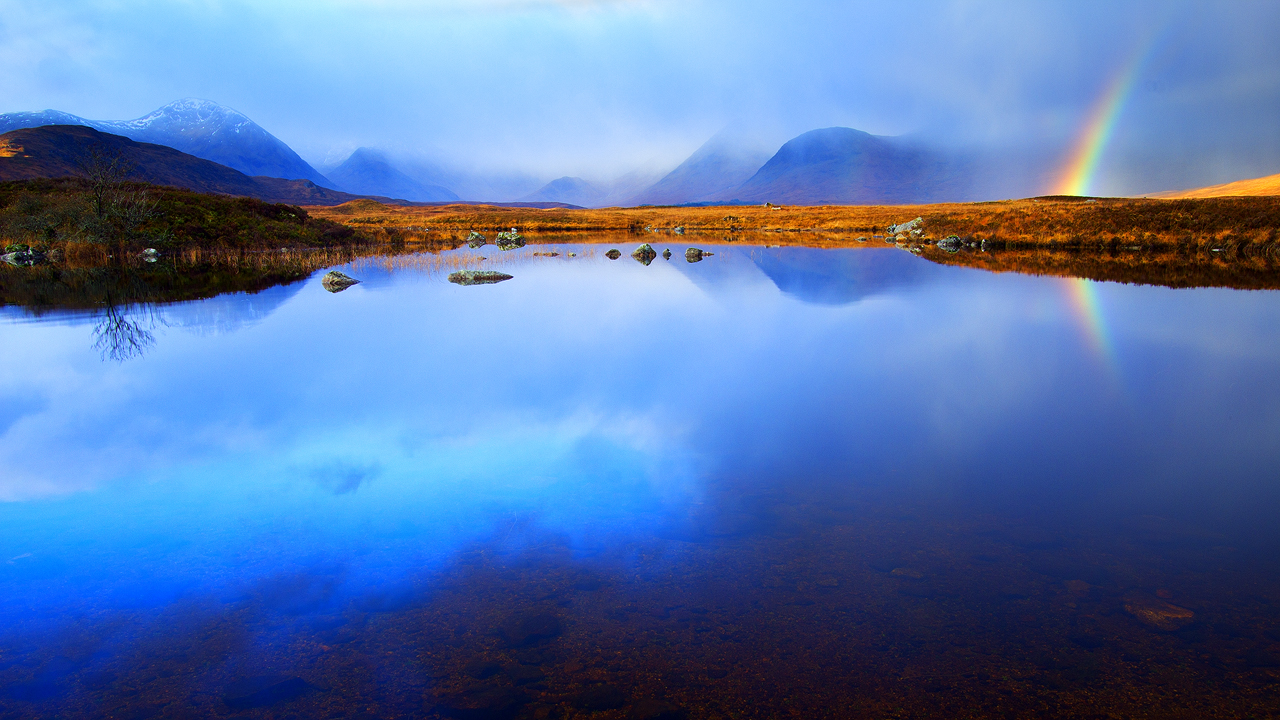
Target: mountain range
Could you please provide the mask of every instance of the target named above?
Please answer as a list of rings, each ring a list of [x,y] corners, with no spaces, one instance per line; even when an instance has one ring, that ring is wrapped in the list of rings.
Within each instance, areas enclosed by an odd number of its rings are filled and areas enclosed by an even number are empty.
[[[1036,189],[989,159],[984,165],[953,151],[945,151],[908,139],[876,136],[852,128],[835,127],[809,131],[791,139],[773,153],[741,130],[726,128],[712,137],[666,175],[637,171],[606,182],[566,176],[544,183],[519,173],[493,174],[449,169],[435,163],[398,157],[363,146],[322,175],[288,146],[242,114],[207,100],[179,100],[131,122],[94,121],[54,110],[0,114],[0,132],[51,125],[84,126],[141,143],[168,147],[240,172],[253,181],[220,179],[217,187],[254,187],[254,194],[277,197],[312,196],[316,190],[264,184],[263,177],[308,181],[333,193],[384,197],[414,202],[509,201],[568,204],[588,207],[727,203],[824,204],[898,204],[985,199],[1035,193]],[[209,171],[180,183],[172,173],[170,179],[184,187],[209,182]]]
[[[0,134],[13,130],[51,125],[81,125],[139,142],[167,146],[191,155],[235,169],[247,175],[309,180],[319,185],[334,188],[334,183],[316,170],[287,145],[239,112],[210,101],[194,99],[184,99],[164,106],[138,119],[127,121],[95,121],[54,110],[0,114]]]
[[[119,157],[133,167],[129,180],[186,188],[199,192],[247,196],[269,201],[301,205],[335,205],[361,197],[322,187],[307,179],[286,179],[262,176],[252,177],[232,168],[182,152],[164,145],[136,142],[122,136],[105,133],[84,125],[55,125],[15,130],[0,135],[0,181],[22,180],[76,176],[82,173],[82,165],[92,152],[97,152],[108,158]]]

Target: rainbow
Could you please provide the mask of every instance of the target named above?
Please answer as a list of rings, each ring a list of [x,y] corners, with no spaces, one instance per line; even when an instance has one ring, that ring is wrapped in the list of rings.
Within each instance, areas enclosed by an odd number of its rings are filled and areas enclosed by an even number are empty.
[[[1081,196],[1087,194],[1095,179],[1100,159],[1112,135],[1122,111],[1153,43],[1147,43],[1111,82],[1088,116],[1088,120],[1074,146],[1052,194]]]
[[[1115,368],[1112,344],[1109,331],[1103,315],[1095,283],[1084,278],[1073,278],[1066,281],[1068,294],[1075,312],[1097,355],[1110,371]]]

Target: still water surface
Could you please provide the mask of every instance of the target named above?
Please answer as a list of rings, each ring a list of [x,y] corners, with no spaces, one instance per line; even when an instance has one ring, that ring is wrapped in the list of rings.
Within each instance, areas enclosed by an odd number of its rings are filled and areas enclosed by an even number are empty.
[[[454,717],[458,718],[1013,717],[1266,717],[1280,712],[1280,527],[1280,294],[1216,289],[1179,290],[987,272],[933,264],[898,250],[719,247],[703,262],[606,260],[603,245],[534,246],[488,261],[516,278],[497,285],[461,287],[412,257],[343,267],[364,283],[333,295],[311,281],[131,312],[150,340],[124,361],[104,351],[94,314],[0,312],[0,717]],[[498,250],[446,252],[450,263]]]

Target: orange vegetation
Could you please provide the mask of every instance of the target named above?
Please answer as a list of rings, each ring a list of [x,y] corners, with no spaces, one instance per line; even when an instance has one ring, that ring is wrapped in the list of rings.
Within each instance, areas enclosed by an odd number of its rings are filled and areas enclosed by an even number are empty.
[[[415,236],[436,241],[461,240],[471,231],[490,232],[514,227],[527,234],[620,231],[645,235],[647,228],[668,233],[678,227],[701,239],[826,246],[847,245],[859,238],[885,234],[887,226],[923,217],[923,235],[907,242],[935,240],[950,235],[989,241],[992,246],[1121,249],[1192,247],[1203,249],[1246,246],[1274,247],[1280,227],[1280,197],[1232,198],[1193,200],[1045,198],[1012,201],[901,206],[854,206],[786,207],[778,211],[759,206],[609,208],[596,210],[515,208],[469,205],[413,207],[383,205],[367,199],[332,207],[307,207],[310,216],[332,220],[375,235]]]
[[[1265,177],[1238,181],[1196,189],[1153,194],[1149,197],[1180,199],[1255,196],[1280,196],[1280,174]]]

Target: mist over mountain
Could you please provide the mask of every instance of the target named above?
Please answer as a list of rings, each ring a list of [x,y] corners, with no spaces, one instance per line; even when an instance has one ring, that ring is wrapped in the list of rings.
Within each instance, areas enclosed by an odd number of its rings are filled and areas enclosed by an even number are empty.
[[[803,205],[854,204],[902,204],[965,200],[971,197],[972,177],[963,160],[894,138],[877,137],[855,129],[835,127],[810,131],[790,140],[752,176],[737,188],[720,194],[718,199]]]
[[[525,201],[560,202],[587,207],[595,207],[606,197],[607,191],[581,178],[567,176],[559,178],[548,183],[538,190],[521,199]]]
[[[96,121],[53,110],[0,114],[0,132],[50,125],[81,125],[141,142],[167,146],[188,154],[232,168],[248,175],[307,180],[331,188],[330,180],[313,168],[288,146],[239,112],[210,101],[194,99],[185,99],[168,104],[138,119],[127,121]]]
[[[382,196],[422,202],[444,202],[460,200],[459,196],[447,187],[419,182],[394,167],[385,155],[373,149],[361,147],[356,150],[342,163],[328,172],[329,178],[345,191],[360,194]]]
[[[767,162],[773,153],[773,149],[766,149],[734,129],[726,128],[711,138],[675,169],[634,198],[634,204],[670,205],[709,201],[737,187],[748,179]]]

